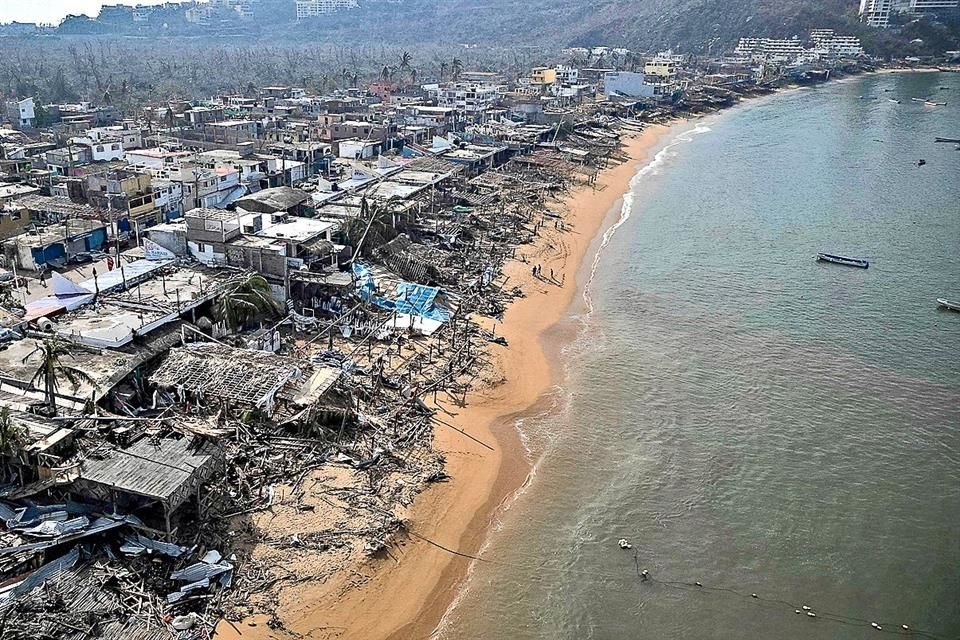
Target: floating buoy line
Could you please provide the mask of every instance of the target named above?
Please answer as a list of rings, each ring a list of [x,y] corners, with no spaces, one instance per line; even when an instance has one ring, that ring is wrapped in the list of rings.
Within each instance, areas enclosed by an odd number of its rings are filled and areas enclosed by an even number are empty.
[[[767,596],[757,592],[740,591],[726,586],[704,584],[700,580],[690,581],[667,579],[655,576],[647,569],[642,567],[639,550],[632,555],[636,575],[587,570],[570,567],[553,567],[548,565],[549,558],[540,555],[524,554],[532,560],[528,563],[509,562],[461,552],[440,544],[407,528],[406,532],[411,536],[452,555],[486,564],[545,572],[550,571],[560,574],[575,574],[604,578],[606,583],[617,581],[627,584],[639,583],[644,589],[660,587],[736,597],[766,605],[773,605],[787,613],[791,612],[795,615],[804,615],[813,620],[860,627],[871,628],[877,632],[909,637],[928,638],[932,640],[960,640],[925,630],[915,628],[903,622],[888,622],[875,619],[871,620],[818,609],[800,600],[793,601]],[[616,541],[619,548],[625,550],[632,549],[632,545],[624,537]],[[423,636],[420,640],[436,640],[440,632],[436,630],[428,636]]]

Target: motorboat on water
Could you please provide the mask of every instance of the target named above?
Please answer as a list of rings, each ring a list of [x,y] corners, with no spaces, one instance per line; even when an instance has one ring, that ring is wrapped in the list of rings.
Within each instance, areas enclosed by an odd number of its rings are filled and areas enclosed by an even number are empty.
[[[960,302],[955,302],[942,298],[938,298],[937,301],[940,306],[946,309],[960,312]]]
[[[869,263],[867,260],[824,253],[818,253],[816,256],[816,260],[860,268],[869,268]]]
[[[900,104],[901,102],[900,100],[896,99],[888,99],[889,102],[896,104]]]

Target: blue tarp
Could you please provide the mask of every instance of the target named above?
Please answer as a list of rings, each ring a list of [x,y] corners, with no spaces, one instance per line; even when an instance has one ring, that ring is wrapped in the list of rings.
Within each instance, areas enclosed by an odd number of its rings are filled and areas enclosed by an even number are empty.
[[[361,298],[387,310],[399,313],[419,316],[440,322],[448,322],[451,316],[449,309],[436,304],[436,298],[441,293],[441,289],[407,282],[400,283],[397,287],[394,299],[376,295],[376,283],[369,267],[354,261],[353,270],[356,280],[356,285]]]
[[[401,283],[397,288],[397,298],[393,304],[397,312],[420,316],[444,323],[450,319],[450,310],[436,304],[436,297],[442,292],[439,288],[407,283]]]

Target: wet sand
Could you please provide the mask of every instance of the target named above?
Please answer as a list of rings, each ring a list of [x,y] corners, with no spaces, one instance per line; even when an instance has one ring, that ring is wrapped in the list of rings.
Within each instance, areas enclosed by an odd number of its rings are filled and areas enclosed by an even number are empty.
[[[430,486],[418,496],[406,520],[410,534],[396,538],[387,558],[370,560],[323,583],[309,583],[285,587],[278,616],[289,632],[270,630],[261,617],[230,625],[220,624],[218,638],[416,640],[429,637],[456,596],[472,560],[484,542],[498,507],[524,483],[529,470],[513,421],[520,416],[535,409],[556,378],[548,356],[570,339],[561,331],[551,331],[565,317],[581,286],[576,277],[587,253],[592,254],[601,231],[609,222],[639,165],[648,163],[670,127],[653,125],[626,141],[625,150],[631,160],[600,174],[594,187],[579,187],[554,209],[563,212],[565,231],[556,230],[548,217],[535,243],[518,248],[518,259],[506,266],[507,288],[520,286],[526,295],[509,306],[501,322],[486,321],[510,346],[488,345],[492,366],[477,389],[468,393],[466,407],[459,407],[449,398],[439,397],[440,419],[457,427],[493,449],[488,448],[447,427],[437,426],[433,446],[445,453],[450,481]],[[535,279],[530,271],[535,263],[541,265],[544,277]]]

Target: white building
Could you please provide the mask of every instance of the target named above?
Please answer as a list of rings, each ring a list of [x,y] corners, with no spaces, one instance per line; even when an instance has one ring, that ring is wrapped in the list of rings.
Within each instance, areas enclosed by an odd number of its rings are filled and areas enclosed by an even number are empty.
[[[861,22],[873,27],[885,28],[889,26],[890,17],[893,5],[893,0],[861,0],[859,11]]]
[[[604,76],[604,91],[607,96],[616,95],[620,95],[632,97],[651,97],[655,95],[655,89],[654,85],[646,83],[646,74],[638,72],[620,71],[622,72],[607,72]]]
[[[748,60],[792,63],[802,56],[804,49],[799,39],[741,38],[734,52],[735,57]]]
[[[90,148],[92,158],[94,162],[106,162],[124,159],[123,145],[119,140],[106,138],[100,139],[95,139],[89,136],[71,138],[69,143]]]
[[[33,127],[36,119],[34,98],[29,97],[21,100],[10,101],[6,103],[6,115],[15,126],[22,127]]]
[[[845,58],[858,57],[865,54],[859,38],[855,36],[839,35],[830,29],[811,30],[810,39],[813,45],[813,50],[817,57],[834,57]]]
[[[560,84],[573,85],[578,84],[579,80],[579,69],[565,65],[558,65],[555,67],[556,77],[556,83]]]
[[[366,140],[352,138],[350,139],[340,140],[338,144],[338,157],[343,158],[359,160],[366,160],[371,159],[378,155],[381,149],[382,143],[378,141]]]
[[[357,0],[296,0],[297,21],[316,18],[320,16],[333,13],[340,10],[358,8]]]
[[[911,12],[918,13],[948,9],[960,9],[960,0],[909,0],[909,8]]]
[[[474,115],[482,113],[496,104],[499,98],[498,88],[494,85],[477,83],[461,83],[450,83],[440,88],[438,95],[438,106],[452,108],[470,115]]]
[[[154,190],[154,204],[159,209],[166,219],[178,217],[183,214],[183,187],[182,183],[167,179],[155,178],[151,183]]]

